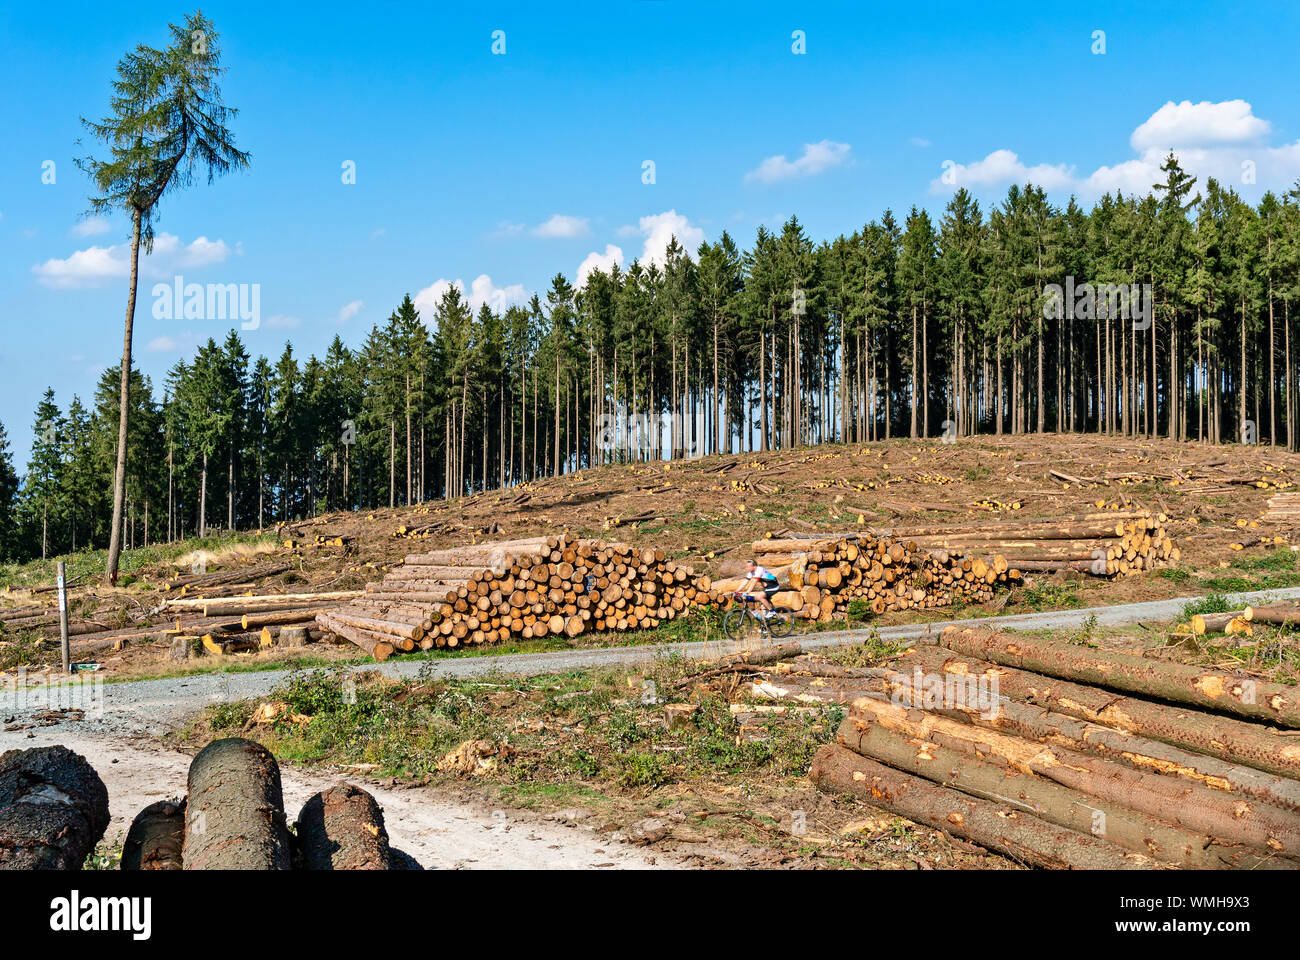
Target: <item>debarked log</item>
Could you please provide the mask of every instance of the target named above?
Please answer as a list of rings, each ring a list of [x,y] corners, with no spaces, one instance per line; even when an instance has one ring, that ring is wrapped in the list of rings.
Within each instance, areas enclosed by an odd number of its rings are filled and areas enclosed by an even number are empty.
[[[941,830],[1031,866],[1053,869],[1152,869],[1161,865],[1156,860],[1095,837],[1064,828],[1007,805],[973,797],[879,763],[838,744],[826,744],[815,755],[808,777],[825,793],[849,795],[917,823]]]
[[[1225,843],[1213,837],[1180,828],[1107,799],[1098,798],[990,758],[984,759],[927,738],[914,738],[876,723],[865,723],[850,716],[839,726],[838,741],[856,753],[975,796],[1021,809],[1051,823],[1103,839],[1172,865],[1190,869],[1254,869],[1265,865],[1292,869],[1300,865],[1243,845]]]
[[[994,630],[948,627],[935,642],[962,653],[1006,665],[1066,679],[1217,710],[1300,729],[1300,689],[1210,668],[1150,659],[1126,653],[1098,650],[1073,644],[1003,633]]]

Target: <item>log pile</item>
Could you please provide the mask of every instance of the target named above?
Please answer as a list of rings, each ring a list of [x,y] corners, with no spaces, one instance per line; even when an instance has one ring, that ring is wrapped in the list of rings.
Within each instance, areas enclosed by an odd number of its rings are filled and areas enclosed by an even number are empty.
[[[147,611],[101,609],[94,619],[70,613],[68,630],[74,659],[105,650],[119,651],[136,642],[170,643],[176,657],[206,652],[220,654],[252,651],[276,645],[286,629],[308,627],[307,640],[320,640],[328,635],[313,625],[317,612],[339,606],[361,595],[361,591],[315,590],[309,585],[289,588],[288,592],[268,592],[267,579],[290,571],[294,565],[284,560],[258,564],[240,563],[227,570],[181,575],[159,583],[163,596],[159,606]],[[24,634],[37,635],[44,644],[57,645],[61,641],[57,606],[36,603],[0,610],[0,638]],[[177,638],[188,638],[192,643],[176,644]]]
[[[849,668],[802,659],[754,669],[755,678],[743,690],[758,700],[852,704],[834,743],[820,749],[809,776],[825,792],[853,796],[900,816],[942,830],[1033,866],[1075,868],[1300,869],[1300,756],[1291,733],[1300,728],[1300,700],[1296,688],[1212,669],[987,630],[951,627],[882,668]]]
[[[1142,510],[1120,511],[1111,510],[1051,519],[990,521],[954,525],[898,527],[881,532],[939,556],[964,555],[989,559],[998,557],[1023,572],[1076,571],[1102,577],[1121,577],[1179,561],[1180,552],[1166,532],[1166,515]]]
[[[981,603],[991,599],[996,584],[1018,581],[1020,573],[1001,556],[965,556],[941,550],[923,550],[898,538],[853,534],[842,536],[812,535],[806,538],[767,539],[754,542],[750,547],[755,560],[776,575],[782,588],[773,599],[774,604],[807,619],[826,621],[843,614],[854,600],[864,600],[875,614],[911,609],[929,609],[951,606],[954,602]],[[715,582],[714,590],[722,594],[737,591],[747,582],[744,575]]]
[[[1267,503],[1267,508],[1261,516],[1261,521],[1286,526],[1295,526],[1300,525],[1300,493],[1281,493],[1270,497]]]
[[[239,566],[230,570],[177,575],[163,584],[163,589],[169,592],[173,591],[182,596],[195,591],[203,591],[232,584],[249,585],[263,579],[278,575],[292,569],[292,563],[283,561],[251,566]]]
[[[675,618],[695,605],[715,601],[709,577],[697,576],[690,568],[666,561],[663,551],[564,535],[491,542],[414,554],[343,608],[318,613],[316,625],[358,645],[380,661],[397,652],[500,642],[511,638],[536,639],[554,635],[572,639],[584,633],[648,628]]]
[[[286,635],[294,642],[284,645],[300,645],[302,635],[288,632],[298,627],[313,627],[318,613],[338,608],[362,596],[362,590],[350,591],[312,591],[220,597],[179,597],[166,601],[165,612],[176,617],[174,625],[152,630],[166,639],[195,638],[193,643],[177,650],[191,649],[195,653],[207,653],[220,656],[254,651],[282,643]],[[309,639],[322,639],[326,632],[317,630]]]

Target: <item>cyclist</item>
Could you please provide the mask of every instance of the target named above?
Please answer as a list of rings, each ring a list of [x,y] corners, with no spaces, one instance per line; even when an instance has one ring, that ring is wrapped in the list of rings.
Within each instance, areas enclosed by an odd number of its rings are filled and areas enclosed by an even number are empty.
[[[757,564],[751,558],[747,562],[747,570],[748,580],[739,592],[746,594],[761,584],[763,592],[757,598],[764,611],[763,616],[766,620],[775,613],[771,600],[779,589],[777,577],[763,566]]]

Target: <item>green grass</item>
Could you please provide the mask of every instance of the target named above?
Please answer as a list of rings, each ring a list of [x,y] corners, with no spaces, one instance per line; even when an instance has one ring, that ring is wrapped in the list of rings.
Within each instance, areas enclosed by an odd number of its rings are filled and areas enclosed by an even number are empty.
[[[1237,560],[1232,563],[1232,568],[1251,571],[1295,571],[1300,554],[1285,547],[1263,553],[1250,555],[1243,555]]]
[[[663,658],[630,686],[626,670],[602,669],[524,677],[493,674],[471,680],[436,679],[426,670],[414,678],[394,680],[372,673],[350,674],[340,670],[297,671],[265,699],[287,703],[287,714],[273,724],[250,725],[256,701],[215,704],[205,711],[206,736],[241,734],[257,737],[283,761],[302,764],[377,764],[376,776],[439,777],[438,762],[469,739],[509,744],[512,753],[489,779],[534,793],[567,785],[598,791],[604,786],[640,793],[698,777],[737,776],[758,773],[795,777],[805,775],[815,749],[831,740],[844,712],[837,706],[791,718],[774,718],[765,740],[738,742],[738,728],[725,699],[707,692],[689,693],[675,686],[687,668],[681,658]],[[665,725],[663,703],[677,697],[697,707],[689,722],[670,731]]]
[[[1193,616],[1208,614],[1230,612],[1233,608],[1228,602],[1226,597],[1218,593],[1213,593],[1184,605],[1182,615],[1182,620],[1190,620]]]
[[[1202,579],[1200,585],[1212,591],[1228,593],[1287,588],[1293,586],[1300,585],[1300,573],[1284,573],[1262,576],[1215,576]]]
[[[110,843],[102,841],[97,846],[87,857],[82,867],[83,870],[109,871],[119,870],[123,849],[121,843]]]
[[[1019,600],[1036,610],[1076,608],[1080,606],[1082,602],[1077,593],[1078,585],[1070,581],[1058,584],[1044,582],[1022,589]]]
[[[1239,553],[1229,568],[1234,572],[1205,577],[1199,580],[1199,585],[1213,591],[1226,593],[1285,588],[1300,585],[1300,554],[1284,547],[1257,554]]]

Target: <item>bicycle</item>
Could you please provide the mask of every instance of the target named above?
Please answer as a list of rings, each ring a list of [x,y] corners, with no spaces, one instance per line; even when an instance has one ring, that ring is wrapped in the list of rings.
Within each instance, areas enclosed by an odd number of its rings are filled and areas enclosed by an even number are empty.
[[[762,637],[782,638],[789,635],[793,630],[793,618],[789,611],[774,608],[770,614],[764,616],[765,611],[756,612],[752,604],[757,605],[757,600],[754,596],[737,591],[732,597],[740,602],[727,612],[724,618],[723,627],[725,635],[734,642],[741,642]]]

